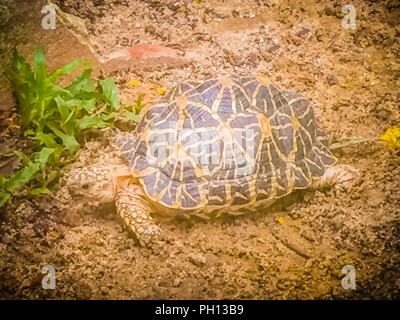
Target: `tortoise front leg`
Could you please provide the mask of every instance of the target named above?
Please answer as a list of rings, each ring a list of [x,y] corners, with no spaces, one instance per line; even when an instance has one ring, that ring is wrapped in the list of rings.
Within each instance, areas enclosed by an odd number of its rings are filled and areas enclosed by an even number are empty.
[[[128,185],[128,186],[119,191],[116,195],[115,202],[117,211],[130,231],[134,233],[138,239],[141,245],[149,245],[153,239],[160,234],[161,230],[156,224],[151,215],[153,210],[151,206],[144,197],[143,191],[139,185]]]

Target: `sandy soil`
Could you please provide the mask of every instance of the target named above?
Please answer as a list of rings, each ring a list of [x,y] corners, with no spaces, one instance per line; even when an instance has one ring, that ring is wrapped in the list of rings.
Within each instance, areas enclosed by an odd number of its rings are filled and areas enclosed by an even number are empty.
[[[169,240],[162,247],[140,248],[123,228],[111,204],[75,214],[66,209],[60,211],[55,197],[27,199],[22,195],[1,209],[0,242],[0,297],[18,299],[291,299],[400,299],[400,157],[380,143],[371,142],[337,150],[336,154],[342,163],[352,164],[363,176],[350,192],[332,190],[298,193],[264,212],[212,221],[195,220],[162,222],[161,226]],[[152,1],[148,0],[76,1],[61,0],[57,2],[65,11],[84,19],[95,53],[100,57],[106,57],[112,52],[140,43],[152,43],[176,49],[180,58],[154,63],[114,65],[102,72],[117,79],[123,104],[130,104],[144,91],[144,103],[152,103],[157,96],[156,87],[168,88],[186,78],[199,79],[225,71],[240,74],[264,74],[284,88],[294,89],[305,95],[314,105],[319,121],[333,142],[354,136],[371,138],[378,137],[388,126],[400,123],[399,3],[395,1],[352,1],[357,13],[355,30],[342,28],[342,8],[349,1],[237,0],[195,2],[191,1]],[[18,11],[30,6],[16,1],[18,5],[7,34],[3,36],[9,46],[15,45],[33,47],[38,36],[28,36],[34,18],[28,17],[23,33],[15,23],[27,18]],[[101,136],[96,140],[89,142],[78,160],[82,163],[97,159],[106,146],[106,139]],[[43,290],[40,285],[42,266],[48,264],[56,268],[56,290]],[[356,271],[356,290],[344,290],[341,285],[342,269],[346,265],[353,265]],[[16,129],[2,128],[1,142],[15,147],[23,144]],[[59,195],[65,186],[63,180],[53,192]],[[139,86],[129,85],[130,80],[139,80]],[[71,200],[70,207],[83,205]],[[71,52],[71,61],[80,52]],[[67,42],[61,45],[66,49],[72,46]]]

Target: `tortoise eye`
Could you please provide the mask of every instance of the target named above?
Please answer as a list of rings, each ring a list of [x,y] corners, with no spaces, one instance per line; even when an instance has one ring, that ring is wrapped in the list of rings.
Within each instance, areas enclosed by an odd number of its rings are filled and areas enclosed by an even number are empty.
[[[82,189],[86,190],[90,187],[89,186],[86,182],[83,186],[82,184]]]

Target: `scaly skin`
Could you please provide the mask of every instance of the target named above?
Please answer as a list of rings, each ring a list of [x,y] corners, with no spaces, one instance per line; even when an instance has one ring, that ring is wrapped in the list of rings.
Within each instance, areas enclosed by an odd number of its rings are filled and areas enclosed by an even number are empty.
[[[116,193],[115,202],[118,214],[120,215],[128,229],[134,233],[138,239],[141,245],[149,245],[153,239],[160,235],[161,230],[155,223],[151,215],[153,208],[144,197],[144,193],[141,187],[138,185],[131,184]]]
[[[318,180],[313,183],[312,188],[315,189],[321,189],[325,187],[330,187],[334,186],[338,188],[349,188],[359,179],[360,175],[358,171],[353,167],[349,165],[344,164],[340,164],[326,169],[324,175]]]
[[[69,172],[70,192],[73,196],[84,197],[87,204],[100,204],[114,201],[116,206],[117,213],[119,214],[128,230],[134,234],[142,245],[148,246],[153,239],[155,240],[160,233],[160,229],[156,224],[151,215],[154,211],[153,207],[147,200],[141,185],[133,183],[127,166],[119,166],[103,164],[98,164]]]

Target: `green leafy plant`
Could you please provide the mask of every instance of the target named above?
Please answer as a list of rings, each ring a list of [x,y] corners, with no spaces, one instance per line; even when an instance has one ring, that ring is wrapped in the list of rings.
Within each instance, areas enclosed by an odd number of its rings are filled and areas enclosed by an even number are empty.
[[[13,192],[17,190],[23,186],[27,183],[43,168],[47,161],[48,156],[52,153],[53,150],[47,148],[43,148],[40,152],[35,153],[35,162],[32,161],[22,153],[18,151],[14,151],[24,162],[25,166],[21,169],[15,173],[8,179],[1,175],[0,176],[0,207],[8,200]],[[45,187],[32,189],[32,193],[35,194],[47,193],[50,191]]]
[[[134,106],[129,106],[122,114],[123,117],[130,120],[137,122],[139,119],[139,114],[142,109],[144,106],[142,102],[143,100],[143,95],[141,94],[139,94],[139,96],[137,100],[136,101]]]
[[[117,110],[119,106],[118,92],[113,79],[109,78],[96,82],[90,78],[92,69],[88,68],[68,86],[63,88],[55,83],[60,75],[68,74],[80,66],[90,66],[90,62],[83,60],[76,60],[48,75],[43,49],[40,45],[35,49],[33,69],[15,49],[12,67],[8,71],[6,75],[15,91],[18,100],[19,112],[21,116],[20,124],[25,133],[40,144],[49,148],[54,148],[54,158],[59,158],[60,154],[66,149],[73,154],[79,149],[79,144],[76,139],[81,130],[89,128],[100,128],[109,126],[114,115],[113,112]]]
[[[23,132],[35,142],[33,161],[19,151],[14,152],[24,161],[24,167],[8,178],[0,174],[0,207],[7,201],[13,192],[22,187],[34,178],[40,187],[32,189],[31,194],[49,193],[47,185],[57,177],[58,173],[57,167],[60,163],[60,157],[74,154],[80,149],[79,137],[83,130],[91,128],[101,128],[114,126],[114,121],[122,117],[132,120],[137,120],[136,110],[127,110],[121,113],[117,87],[112,77],[97,81],[90,78],[92,70],[90,62],[85,60],[75,60],[50,74],[48,74],[43,47],[39,46],[35,48],[33,66],[29,65],[15,49],[11,66],[5,74],[14,90],[18,101],[19,124]],[[55,84],[60,76],[69,74],[78,67],[85,67],[84,71],[69,85],[65,87]]]

